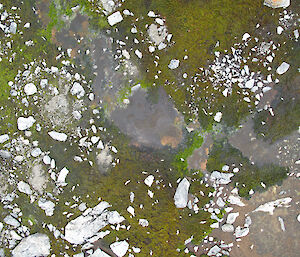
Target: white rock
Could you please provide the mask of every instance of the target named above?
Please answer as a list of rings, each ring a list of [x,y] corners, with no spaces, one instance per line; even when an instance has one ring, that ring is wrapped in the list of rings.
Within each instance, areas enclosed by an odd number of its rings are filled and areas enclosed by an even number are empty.
[[[9,137],[8,134],[2,134],[4,135],[0,135],[0,144],[1,144],[7,141],[8,139],[9,141]]]
[[[141,227],[145,227],[149,226],[149,224],[148,220],[144,219],[139,219],[139,225],[143,226]]]
[[[9,215],[5,217],[3,221],[7,224],[12,226],[14,227],[18,227],[20,226],[20,222],[16,219],[10,215]]]
[[[80,98],[84,96],[85,92],[84,88],[82,87],[80,83],[76,82],[74,82],[74,83],[70,91],[70,92],[72,95],[76,95],[78,99],[79,98]]]
[[[55,204],[52,202],[43,198],[40,198],[38,202],[38,206],[45,211],[46,216],[52,216],[54,212]]]
[[[138,56],[137,57],[141,59],[143,55],[142,54],[138,49],[134,51],[136,52],[134,53]]]
[[[68,176],[69,171],[65,166],[60,172],[57,179],[57,184],[62,185],[60,186],[64,186],[68,184],[65,181],[67,174]]]
[[[238,216],[239,216],[239,212],[235,212],[237,213],[230,213],[228,214],[226,222],[229,224],[233,224]]]
[[[288,197],[286,198],[284,198],[273,201],[271,201],[261,205],[252,212],[256,212],[260,211],[264,212],[268,212],[272,216],[276,207],[283,207],[288,205],[292,200],[292,198]]]
[[[222,117],[222,112],[217,112],[214,117],[214,119],[216,122],[220,122]]]
[[[190,183],[185,177],[179,184],[176,190],[174,197],[175,206],[178,208],[184,208],[187,206],[188,198],[188,192],[190,185]]]
[[[123,18],[120,12],[118,11],[114,13],[109,16],[108,17],[108,22],[110,26],[113,26],[118,23],[122,21],[123,19]]]
[[[122,55],[127,59],[129,60],[130,59],[130,55],[128,51],[124,49],[122,51]]]
[[[298,222],[300,222],[300,213],[297,217]]]
[[[293,31],[295,38],[298,39],[299,37],[299,33],[298,29],[297,29]]]
[[[121,222],[125,219],[122,216],[114,214],[110,215],[111,212],[105,210],[110,206],[108,202],[102,201],[88,212],[87,213],[88,209],[80,216],[71,221],[66,225],[65,230],[65,240],[71,243],[76,244],[81,244],[99,232],[99,230],[103,228],[111,222],[115,222],[115,221]],[[117,223],[110,223],[115,224]]]
[[[208,252],[207,255],[210,256],[217,256],[217,255],[221,250],[222,249],[218,246],[217,245],[213,246]]]
[[[12,256],[15,257],[27,257],[44,256],[48,256],[50,253],[50,242],[48,236],[44,234],[36,233],[25,238],[16,246],[12,252]]]
[[[51,161],[51,158],[47,155],[46,154],[43,158],[43,160],[44,164],[49,165],[50,165]]]
[[[17,121],[17,125],[19,130],[26,130],[30,128],[36,121],[32,116],[30,116],[26,118],[24,117],[19,117]]]
[[[10,25],[9,29],[10,31],[10,33],[15,34],[16,34],[17,28],[17,24],[14,22],[13,21]]]
[[[237,205],[242,207],[246,205],[241,201],[241,200],[239,196],[230,195],[228,198],[228,202],[232,204]]]
[[[254,79],[252,79],[248,80],[245,84],[245,87],[249,89],[251,89],[254,85],[254,81],[255,83]]]
[[[288,63],[284,62],[276,69],[276,72],[280,75],[284,74],[289,69],[290,65]]]
[[[242,38],[243,41],[245,41],[252,36],[249,35],[251,34],[245,33],[244,34]]]
[[[265,5],[272,8],[285,8],[289,6],[290,4],[290,0],[266,0],[264,1],[264,5]]]
[[[31,155],[34,157],[38,157],[42,152],[40,148],[35,148],[31,151]]]
[[[54,131],[52,131],[48,132],[49,135],[52,139],[63,142],[67,140],[67,135],[64,133],[62,133]]]
[[[147,15],[150,17],[152,17],[152,18],[156,17],[156,15],[153,11],[149,11]]]
[[[242,228],[239,226],[238,226],[235,231],[235,236],[238,238],[243,237],[247,235],[248,235],[249,231],[249,228],[248,227],[244,228]]]
[[[130,205],[127,209],[128,212],[133,216],[135,216],[135,211],[133,207],[131,206]]]
[[[152,184],[154,180],[154,176],[153,175],[149,175],[144,181],[144,182],[147,186],[151,187]]]
[[[230,233],[234,232],[234,226],[230,224],[224,224],[222,227],[222,231],[225,232],[230,232]]]
[[[277,34],[279,34],[279,35],[283,32],[283,28],[280,26],[278,26],[277,29]]]
[[[41,87],[43,88],[48,85],[48,80],[46,79],[41,79],[40,84]]]
[[[155,51],[155,47],[153,46],[149,46],[148,50],[149,50],[150,53],[153,53]]]
[[[29,28],[31,24],[28,22],[24,25],[24,28]]]
[[[36,86],[32,83],[29,83],[25,85],[24,90],[25,94],[29,96],[34,94],[38,91],[37,90]]]
[[[231,177],[232,177],[235,175],[231,173],[224,173],[216,171],[214,171],[211,173],[210,180],[213,181],[218,184],[227,184],[231,182]]]
[[[119,257],[123,257],[126,254],[129,247],[129,244],[125,241],[119,241],[121,242],[116,242],[110,245],[111,250]]]
[[[25,183],[24,181],[20,181],[17,186],[19,191],[26,194],[31,195],[32,193],[32,191],[29,185],[30,184]]]
[[[169,64],[169,66],[168,64],[169,69],[175,69],[179,67],[179,65],[180,61],[176,59],[172,59]]]

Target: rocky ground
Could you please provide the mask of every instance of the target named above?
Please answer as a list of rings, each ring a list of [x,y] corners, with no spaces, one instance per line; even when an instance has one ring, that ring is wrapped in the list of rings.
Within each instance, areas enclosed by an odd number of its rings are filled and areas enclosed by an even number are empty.
[[[296,2],[264,0],[238,1],[233,9],[231,1],[173,1],[167,4],[162,0],[146,3],[138,1],[79,0],[65,1],[30,0],[26,1],[1,1],[0,6],[0,201],[0,256],[26,257],[43,256],[119,256],[298,256],[299,196],[299,96],[299,7]]]

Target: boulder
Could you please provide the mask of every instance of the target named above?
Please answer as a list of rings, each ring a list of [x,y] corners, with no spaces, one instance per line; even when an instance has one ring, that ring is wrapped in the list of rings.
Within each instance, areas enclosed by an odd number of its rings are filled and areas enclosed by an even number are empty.
[[[174,197],[175,206],[178,208],[184,208],[187,206],[188,198],[188,192],[190,185],[190,183],[185,177],[179,184],[176,190]]]
[[[44,256],[48,256],[50,253],[50,242],[48,236],[44,234],[38,233],[36,233],[25,238],[16,246],[12,252],[12,256],[15,257],[29,257]]]

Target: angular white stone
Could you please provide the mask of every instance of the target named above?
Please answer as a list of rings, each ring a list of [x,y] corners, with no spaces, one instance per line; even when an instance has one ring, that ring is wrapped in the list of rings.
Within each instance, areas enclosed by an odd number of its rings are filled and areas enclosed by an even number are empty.
[[[147,15],[149,16],[147,17],[152,17],[152,18],[156,17],[156,15],[153,11],[149,11]]]
[[[102,201],[88,212],[89,208],[80,216],[71,221],[66,225],[65,230],[65,240],[71,243],[76,244],[81,244],[93,236],[98,233],[98,231],[104,227],[109,224],[118,224],[111,222],[116,222],[120,223],[125,219],[116,212],[112,214],[106,210],[110,206],[108,202]]]
[[[265,5],[272,8],[285,8],[289,6],[290,4],[290,0],[266,0],[264,1],[264,5]]]
[[[20,181],[17,186],[19,191],[26,194],[31,195],[32,193],[32,191],[29,185],[30,184],[25,183],[24,181]]]
[[[52,202],[43,198],[40,198],[38,202],[38,206],[45,211],[46,216],[52,216],[54,212],[55,204]]]
[[[172,59],[169,64],[169,66],[168,64],[169,69],[175,69],[179,67],[179,65],[180,61],[176,59]]]
[[[113,26],[118,23],[122,21],[123,19],[123,18],[120,12],[118,11],[114,13],[109,16],[108,17],[108,22],[110,26]]]
[[[49,135],[52,139],[63,142],[67,140],[67,135],[64,133],[62,133],[54,131],[52,131],[48,132]]]
[[[225,232],[234,232],[234,226],[230,224],[224,224],[222,227],[222,231]]]
[[[141,59],[142,58],[142,54],[138,49],[136,50],[135,51],[136,56],[137,54],[137,57]]]
[[[283,28],[280,26],[278,26],[277,29],[277,34],[279,34],[279,35],[283,32]]]
[[[80,83],[76,82],[75,82],[72,87],[70,91],[70,92],[72,95],[76,95],[78,99],[79,98],[80,98],[84,96],[85,92],[84,88],[82,87]]]
[[[229,224],[233,224],[238,216],[239,216],[239,212],[235,212],[237,213],[229,213],[227,217],[227,221],[225,221]]]
[[[243,41],[245,41],[252,36],[249,35],[251,34],[245,33],[244,34],[242,38]]]
[[[217,255],[221,250],[221,248],[216,245],[214,246],[208,251],[207,255],[210,256],[217,256]]]
[[[144,182],[147,186],[151,187],[152,184],[154,180],[154,176],[153,175],[149,175],[144,181]]]
[[[37,90],[36,86],[32,83],[29,83],[25,85],[24,90],[25,94],[29,96],[34,94],[38,91]]]
[[[248,227],[244,228],[242,228],[239,226],[238,226],[235,231],[235,235],[237,238],[246,236],[246,234],[247,236],[249,232],[249,228]]]
[[[232,204],[237,205],[242,207],[246,205],[241,201],[241,200],[239,196],[230,195],[228,198],[228,202]]]
[[[9,138],[8,134],[3,134],[5,135],[0,135],[0,144],[4,143],[5,141],[9,140]]]
[[[20,222],[16,219],[10,215],[9,215],[5,217],[3,221],[7,224],[12,226],[14,227],[18,227],[20,226]]]
[[[128,212],[133,216],[135,216],[135,211],[133,207],[131,206],[130,205],[127,209]]]
[[[190,183],[185,177],[179,184],[176,190],[174,197],[175,206],[178,208],[184,208],[187,206],[188,198],[188,192],[190,185]]]
[[[50,242],[48,236],[44,234],[36,233],[25,238],[16,246],[12,252],[12,256],[15,257],[27,257],[44,256],[48,256],[50,253]]]
[[[25,130],[29,129],[36,121],[32,116],[30,116],[26,118],[24,117],[19,117],[17,121],[17,123],[18,129],[22,131]]]
[[[292,200],[292,198],[288,197],[286,198],[278,199],[274,201],[271,201],[261,205],[252,212],[256,212],[260,211],[265,212],[269,212],[270,215],[273,215],[274,211],[276,207],[283,207],[288,205]]]
[[[64,186],[68,184],[65,181],[67,174],[68,176],[69,171],[65,166],[60,172],[57,179],[57,184],[62,185],[60,186]]]
[[[210,180],[216,182],[218,184],[227,184],[231,182],[231,177],[232,177],[235,175],[231,173],[226,173],[215,171],[214,171],[211,173]]]
[[[222,112],[217,112],[214,117],[214,119],[216,122],[220,122],[222,117]]]
[[[149,224],[148,220],[144,219],[139,219],[139,225],[143,226],[141,227],[145,227],[149,226]]]
[[[288,63],[284,62],[276,69],[276,72],[280,75],[284,74],[289,68],[290,66]]]
[[[110,247],[113,252],[119,257],[123,257],[126,254],[129,247],[129,244],[125,241],[119,241],[121,242],[116,242],[111,244]]]
[[[245,87],[249,89],[251,89],[254,85],[254,81],[255,83],[254,79],[252,79],[248,80],[245,84]]]

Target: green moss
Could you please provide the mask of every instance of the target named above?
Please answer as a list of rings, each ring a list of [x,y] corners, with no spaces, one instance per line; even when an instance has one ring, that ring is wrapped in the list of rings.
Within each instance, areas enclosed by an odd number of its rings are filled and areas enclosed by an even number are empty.
[[[210,150],[209,157],[207,163],[207,169],[210,173],[215,170],[222,171],[222,168],[225,164],[229,166],[233,166],[234,165],[239,168],[239,172],[235,174],[232,180],[232,184],[238,187],[239,191],[239,195],[243,197],[249,197],[249,191],[252,189],[256,191],[265,191],[268,187],[282,182],[287,176],[288,169],[286,168],[271,164],[267,165],[259,166],[251,164],[248,158],[244,157],[241,152],[237,149],[232,147],[230,144],[225,141],[216,141],[213,146],[211,152]],[[260,182],[262,182],[266,185],[265,189]]]
[[[179,176],[185,176],[191,172],[188,169],[188,167],[187,158],[192,155],[193,151],[201,146],[203,142],[203,138],[200,134],[199,132],[192,132],[194,133],[189,134],[187,139],[186,146],[183,150],[179,151],[175,156],[172,165],[176,170],[177,171]]]

